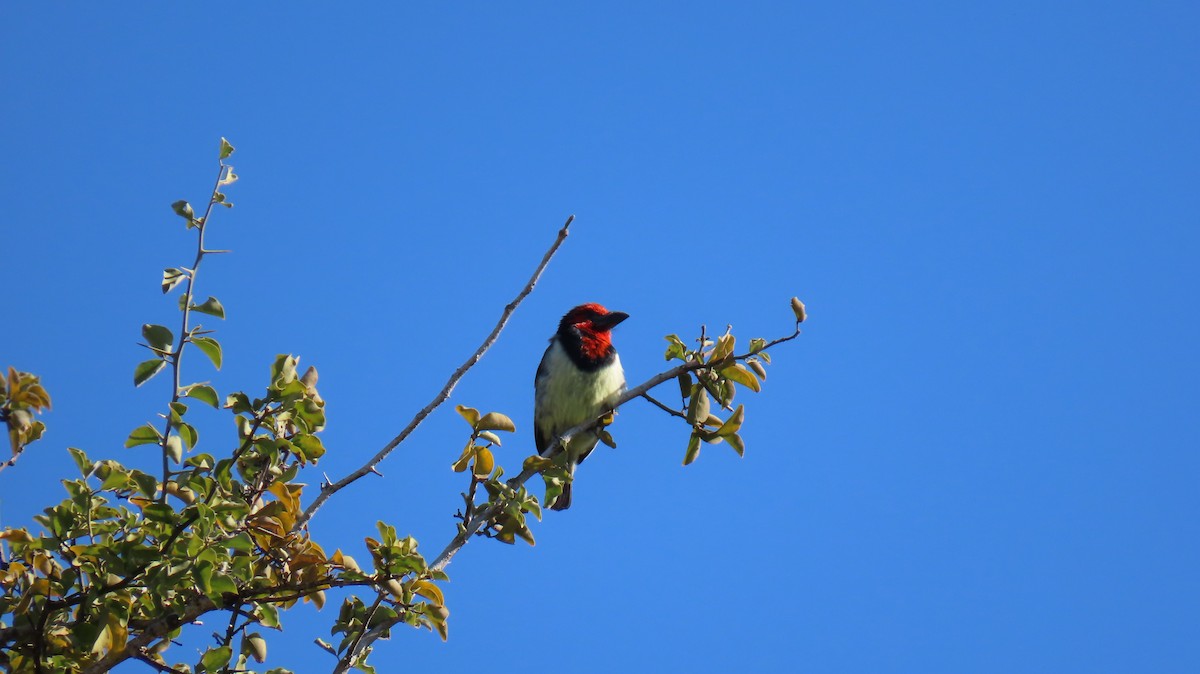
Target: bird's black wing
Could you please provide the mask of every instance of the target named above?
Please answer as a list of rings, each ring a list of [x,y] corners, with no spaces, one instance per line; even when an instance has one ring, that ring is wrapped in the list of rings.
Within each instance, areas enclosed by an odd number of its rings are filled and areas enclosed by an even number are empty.
[[[551,340],[551,345],[548,347],[541,360],[535,375],[535,398],[534,425],[535,444],[539,455],[554,441],[544,433],[537,423],[538,409],[542,403],[541,396],[541,392],[538,390],[540,382],[549,375],[548,368],[548,364],[550,351],[553,346],[553,340]]]

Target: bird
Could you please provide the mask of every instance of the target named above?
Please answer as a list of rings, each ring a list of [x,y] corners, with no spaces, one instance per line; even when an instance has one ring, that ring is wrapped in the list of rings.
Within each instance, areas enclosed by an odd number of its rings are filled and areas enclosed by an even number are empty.
[[[611,340],[611,330],[629,317],[627,313],[609,310],[597,303],[585,303],[573,308],[563,316],[539,364],[535,378],[534,435],[539,455],[549,457],[558,452],[551,451],[562,433],[585,422],[596,419],[611,409],[625,389],[625,379],[620,360]],[[596,433],[584,431],[569,439],[566,449],[568,470],[573,479],[576,466],[590,454],[598,442]],[[570,508],[572,497],[572,484],[568,481],[550,509],[562,511]]]

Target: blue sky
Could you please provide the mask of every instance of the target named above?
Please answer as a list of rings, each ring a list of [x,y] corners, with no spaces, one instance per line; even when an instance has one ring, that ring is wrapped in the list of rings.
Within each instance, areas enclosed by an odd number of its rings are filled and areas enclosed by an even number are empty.
[[[66,447],[156,466],[149,451],[121,449],[126,434],[164,407],[166,380],[132,388],[141,323],[176,320],[157,286],[162,267],[189,263],[190,241],[168,204],[206,198],[219,136],[237,145],[234,209],[213,219],[211,242],[236,253],[206,261],[198,290],[225,303],[225,367],[217,374],[194,358],[187,370],[224,392],[262,388],[273,355],[290,352],[319,367],[330,418],[321,470],[337,478],[361,464],[406,423],[482,339],[572,212],[573,234],[500,340],[451,400],[512,415],[520,431],[498,458],[514,468],[531,450],[532,373],[559,316],[574,304],[593,300],[632,314],[615,335],[631,383],[662,370],[663,335],[732,326],[743,340],[790,331],[788,297],[803,297],[811,314],[802,337],[777,351],[762,395],[747,395],[746,458],[715,445],[684,469],[685,429],[645,403],[628,406],[613,429],[620,448],[600,451],[580,470],[573,509],[535,526],[536,548],[475,541],[450,565],[451,640],[402,629],[373,656],[384,672],[412,666],[457,671],[500,661],[559,671],[1073,672],[1186,671],[1200,659],[1200,458],[1196,424],[1199,105],[1194,3],[1056,3],[506,3],[195,6],[134,3],[108,8],[8,3],[0,12],[0,145],[5,318],[0,363],[39,373],[55,399],[48,436],[0,476],[3,524],[21,525],[63,494],[57,480],[74,472]],[[430,557],[452,536],[461,479],[450,471],[466,428],[447,405],[381,467],[387,478],[364,480],[337,496],[312,522],[317,540],[360,556],[378,518],[416,536]],[[315,673],[333,666],[313,644],[336,616],[306,608],[290,612],[269,663]],[[226,416],[211,411],[199,421],[205,451],[227,451],[235,436]]]

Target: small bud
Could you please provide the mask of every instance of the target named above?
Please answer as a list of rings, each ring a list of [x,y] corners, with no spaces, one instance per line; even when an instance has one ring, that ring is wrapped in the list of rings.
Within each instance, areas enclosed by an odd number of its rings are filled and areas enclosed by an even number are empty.
[[[693,395],[689,405],[687,416],[687,421],[694,426],[698,423],[708,418],[710,406],[709,398],[705,389],[699,387],[699,390]]]
[[[758,375],[760,379],[764,380],[768,377],[765,369],[759,360],[755,359],[747,359],[746,364],[754,373]]]
[[[21,409],[16,409],[11,412],[9,418],[9,426],[18,432],[22,432],[28,429],[32,423],[32,416],[27,410]]]
[[[174,463],[178,464],[182,462],[183,448],[181,438],[177,435],[171,435],[166,442],[166,452]]]
[[[397,599],[403,601],[404,597],[404,589],[402,584],[399,580],[392,578],[394,579],[388,579],[384,584],[385,589]]]
[[[260,635],[255,633],[246,638],[247,649],[257,663],[261,663],[265,662],[267,655],[267,645],[265,639]]]
[[[681,396],[684,399],[688,398],[691,394],[692,381],[689,373],[683,372],[678,375],[677,380],[680,388]]]
[[[318,379],[318,373],[315,366],[310,366],[301,378],[302,383],[311,390],[316,387]]]
[[[801,323],[805,321],[806,317],[805,305],[796,297],[791,298],[791,306],[795,316],[797,323]]]

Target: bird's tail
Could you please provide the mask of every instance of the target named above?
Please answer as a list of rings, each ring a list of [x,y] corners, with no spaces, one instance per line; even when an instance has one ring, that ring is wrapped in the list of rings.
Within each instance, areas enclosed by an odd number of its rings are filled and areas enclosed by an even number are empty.
[[[551,510],[560,511],[568,509],[571,505],[572,489],[572,483],[568,482],[563,487],[562,493],[561,493],[550,507]]]
[[[571,480],[566,482],[561,493],[550,507],[551,510],[560,511],[568,509],[572,501],[572,490],[573,482],[577,466],[576,462],[570,462],[568,468]]]

